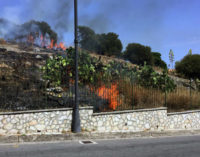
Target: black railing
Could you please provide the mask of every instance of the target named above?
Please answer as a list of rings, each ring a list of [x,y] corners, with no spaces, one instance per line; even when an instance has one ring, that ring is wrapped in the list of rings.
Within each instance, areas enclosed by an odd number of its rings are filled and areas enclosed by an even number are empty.
[[[58,108],[73,107],[74,104],[75,92],[74,80],[69,80],[68,84],[62,84],[56,87],[52,86],[49,82],[42,79],[42,73],[40,69],[42,65],[41,58],[46,59],[47,55],[40,54],[40,57],[36,56],[39,54],[19,54],[12,52],[1,52],[0,55],[0,112],[9,111],[15,111],[30,110],[45,109]],[[187,110],[200,109],[200,92],[191,86],[190,82],[186,83],[188,87],[180,86],[176,87],[175,91],[168,92],[148,86],[142,86],[134,80],[134,76],[124,76],[124,75],[118,78],[107,80],[104,78],[99,78],[92,84],[81,82],[79,86],[79,100],[80,106],[94,106],[94,112],[104,112],[124,110],[151,108],[166,106],[170,112]]]

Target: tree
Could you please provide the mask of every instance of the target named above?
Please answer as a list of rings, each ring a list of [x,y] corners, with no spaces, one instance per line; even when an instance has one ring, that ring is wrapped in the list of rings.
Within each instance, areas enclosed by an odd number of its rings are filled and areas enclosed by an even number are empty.
[[[111,56],[113,55],[117,56],[121,55],[122,48],[122,44],[117,34],[112,32],[105,34],[106,33],[100,34],[96,34],[91,28],[84,26],[79,26],[79,41],[81,48],[86,49],[84,50],[94,51],[100,54]]]
[[[41,22],[37,22],[41,30],[43,35],[46,35],[44,34],[48,33],[50,37],[50,39],[53,39],[55,44],[56,42],[57,44],[57,35],[51,28],[48,24],[49,23],[47,23],[43,21]]]
[[[43,36],[46,34],[48,34],[51,40],[52,39],[53,39],[55,44],[57,41],[57,33],[52,30],[48,23],[47,23],[43,21],[41,22],[32,20],[30,21],[25,23],[20,26],[22,27],[20,27],[22,32],[25,31],[25,33],[29,32],[33,32],[35,33],[39,31],[42,31],[40,32],[44,35]]]
[[[125,53],[124,51],[124,55],[125,59],[126,59],[130,60],[133,64],[144,65],[144,61],[145,62],[149,65],[152,65],[152,63],[151,48],[149,46],[145,46],[137,43],[130,43],[126,48]]]
[[[111,56],[114,55],[116,56],[120,56],[122,49],[123,48],[122,45],[121,41],[118,39],[118,35],[115,33],[111,32],[107,34],[102,34],[98,35],[99,45],[98,53],[105,55]]]
[[[152,57],[152,61],[154,66],[160,67],[164,69],[167,69],[167,65],[161,58],[161,54],[158,52],[153,52],[151,53]]]
[[[176,62],[175,69],[176,67],[176,72],[177,72],[184,75],[186,77],[192,79],[190,78],[195,79],[197,78],[200,79],[200,55],[196,54],[186,55],[180,62]]]
[[[189,49],[189,50],[188,54],[191,55],[192,55],[192,49]]]
[[[93,51],[97,51],[98,43],[97,37],[95,33],[91,28],[84,26],[79,26],[78,29],[78,35],[79,41],[81,48],[85,49],[86,50]]]
[[[170,59],[172,70],[173,68],[174,56],[174,54],[172,50],[173,49],[170,49],[169,56],[169,61]]]

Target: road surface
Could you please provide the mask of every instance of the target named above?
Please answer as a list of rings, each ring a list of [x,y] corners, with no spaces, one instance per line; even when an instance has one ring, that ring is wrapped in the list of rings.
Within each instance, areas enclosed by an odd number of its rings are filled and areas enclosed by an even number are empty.
[[[153,138],[131,139],[109,140],[95,140],[96,144],[82,144],[78,141],[59,142],[51,143],[44,143],[8,144],[7,145],[3,144],[0,145],[0,157],[80,157],[78,156],[85,157],[200,157],[200,136],[189,136],[185,137],[181,137]]]

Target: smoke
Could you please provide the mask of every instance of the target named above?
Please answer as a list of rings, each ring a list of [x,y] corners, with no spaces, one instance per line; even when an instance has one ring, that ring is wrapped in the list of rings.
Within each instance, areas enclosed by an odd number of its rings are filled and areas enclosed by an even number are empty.
[[[35,0],[33,1],[28,1],[26,6],[28,7],[26,8],[27,12],[29,12],[28,18],[31,19],[33,19],[39,21],[44,21],[51,25],[51,26],[58,34],[60,38],[63,38],[64,32],[69,31],[71,26],[72,26],[71,17],[73,3],[72,2],[74,1],[58,0]]]
[[[120,38],[125,41],[124,43],[137,41],[140,42],[152,44],[152,41],[156,41],[160,42],[162,41],[161,37],[160,32],[162,32],[165,26],[165,20],[164,20],[171,8],[181,5],[180,2],[184,0],[170,0],[166,1],[154,0],[116,0],[102,0],[98,1],[90,0],[78,0],[79,25],[85,25],[90,27],[98,33],[113,32],[120,34]],[[43,21],[47,22],[58,35],[59,40],[66,40],[66,35],[69,35],[68,38],[72,38],[73,33],[74,19],[74,7],[73,0],[16,0],[22,2],[17,7],[17,5],[4,8],[2,15],[2,17],[7,18],[13,22],[21,24],[30,20]]]
[[[62,40],[67,32],[73,32],[74,22],[74,5],[73,0],[41,0],[35,0],[33,1],[29,0],[26,4],[25,12],[28,13],[27,19],[33,19],[39,21],[44,21],[48,23],[52,28],[54,30],[58,33],[58,37]],[[91,14],[87,15],[87,11],[86,11],[92,2],[92,0],[86,0],[82,1],[79,1],[78,7],[79,15],[79,24],[82,25],[86,25],[91,27],[96,30],[101,32],[105,30],[106,28],[107,23],[102,21],[106,21],[104,17],[104,20],[101,15],[97,13],[97,15]]]

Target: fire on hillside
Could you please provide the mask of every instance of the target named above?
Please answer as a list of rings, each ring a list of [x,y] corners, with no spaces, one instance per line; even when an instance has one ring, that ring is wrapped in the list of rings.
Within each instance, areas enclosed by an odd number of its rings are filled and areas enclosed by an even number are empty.
[[[30,33],[26,36],[25,36],[22,38],[17,40],[23,42],[26,40],[26,42],[32,45],[36,45],[44,48],[57,50],[58,49],[65,51],[67,47],[65,45],[63,42],[57,43],[52,39],[49,39],[51,38],[47,35],[49,34],[42,35],[44,34],[40,33],[36,32],[38,33]]]

